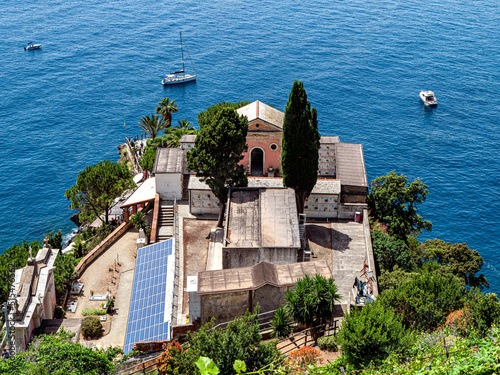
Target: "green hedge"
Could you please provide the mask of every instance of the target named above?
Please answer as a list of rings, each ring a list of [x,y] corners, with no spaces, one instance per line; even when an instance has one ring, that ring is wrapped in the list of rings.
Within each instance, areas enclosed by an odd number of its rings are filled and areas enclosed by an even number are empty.
[[[104,315],[106,314],[106,310],[102,309],[89,308],[85,308],[84,310],[83,308],[82,314],[83,316],[94,315]]]

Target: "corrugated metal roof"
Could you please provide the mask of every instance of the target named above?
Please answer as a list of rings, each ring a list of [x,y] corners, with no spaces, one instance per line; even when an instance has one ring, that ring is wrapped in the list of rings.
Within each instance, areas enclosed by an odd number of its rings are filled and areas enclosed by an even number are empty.
[[[273,264],[265,262],[261,262],[251,267],[246,267],[229,269],[205,271],[198,273],[198,285],[197,294],[204,294],[241,291],[246,290],[254,290],[268,284],[278,287],[293,285],[296,283],[297,279],[302,278],[306,275],[312,276],[320,274],[328,278],[333,276],[326,260],[308,262],[280,264]]]
[[[340,180],[342,185],[368,187],[362,144],[344,143],[338,143],[336,146],[336,177]]]
[[[158,148],[157,151],[155,161],[153,168],[153,174],[160,173],[183,173],[183,160],[184,154],[182,149],[178,148]]]

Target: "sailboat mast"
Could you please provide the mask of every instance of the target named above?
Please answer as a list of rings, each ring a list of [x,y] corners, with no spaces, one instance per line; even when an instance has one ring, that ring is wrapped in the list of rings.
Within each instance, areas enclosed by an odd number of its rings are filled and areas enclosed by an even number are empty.
[[[185,66],[184,61],[183,48],[182,35],[182,31],[180,31],[180,35],[181,49],[182,60],[183,70],[182,68],[184,74]]]

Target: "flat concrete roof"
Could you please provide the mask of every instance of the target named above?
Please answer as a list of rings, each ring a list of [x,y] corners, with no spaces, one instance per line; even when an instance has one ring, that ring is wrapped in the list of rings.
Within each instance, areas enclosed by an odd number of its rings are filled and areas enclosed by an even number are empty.
[[[336,177],[340,180],[342,185],[368,187],[362,144],[344,143],[336,143]]]
[[[278,247],[299,248],[300,244],[297,208],[296,210],[295,192],[288,188],[231,188],[228,206],[228,216],[225,236],[227,240],[226,248],[247,248]]]
[[[306,275],[312,276],[320,274],[328,278],[332,277],[331,270],[326,260],[281,264],[273,264],[265,262],[261,262],[251,267],[247,267],[208,271],[198,272],[197,294],[208,294],[249,290],[254,290],[268,284],[278,287],[293,285],[296,283],[297,279],[302,278]]]
[[[268,105],[257,100],[247,105],[236,110],[237,114],[246,116],[249,122],[259,119],[268,123],[276,126],[282,129],[283,125],[284,113]]]
[[[153,174],[160,173],[183,173],[183,163],[184,153],[182,149],[178,148],[169,148],[163,147],[157,149],[156,157],[153,168]]]
[[[196,134],[185,134],[181,136],[180,143],[194,143],[196,138]]]
[[[133,205],[147,202],[151,200],[154,200],[156,193],[155,177],[151,177],[144,181],[133,193],[120,207],[124,208]]]
[[[311,194],[340,194],[341,188],[341,181],[337,179],[318,179],[316,184]],[[248,187],[261,188],[279,188],[283,187],[283,179],[280,177],[256,177],[248,176]],[[188,190],[211,190],[209,186],[198,177],[191,174],[188,185]]]
[[[320,144],[330,144],[339,143],[340,141],[338,136],[321,136],[320,139]]]

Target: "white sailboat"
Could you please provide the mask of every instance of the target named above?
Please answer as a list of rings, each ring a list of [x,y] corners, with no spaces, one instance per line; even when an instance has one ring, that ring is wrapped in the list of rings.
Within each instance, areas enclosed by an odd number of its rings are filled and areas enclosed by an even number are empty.
[[[182,32],[180,32],[181,54],[182,58],[181,63],[182,61],[182,70],[181,70],[167,74],[162,80],[162,85],[169,85],[182,83],[196,80],[198,74],[197,74],[191,59],[188,51],[186,47],[186,52],[188,53],[188,57],[191,62],[193,68],[194,74],[185,74],[184,51],[183,52],[184,46],[182,38]]]

